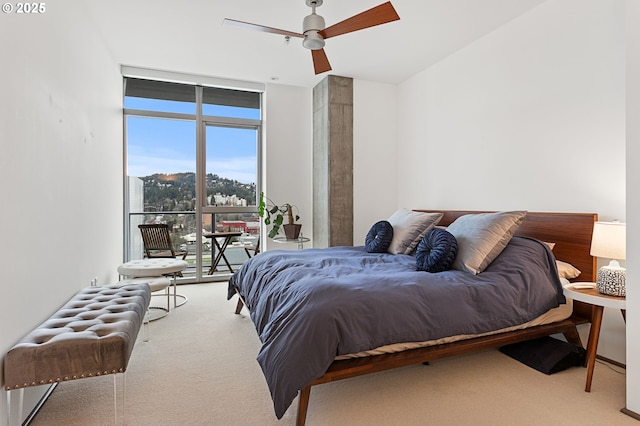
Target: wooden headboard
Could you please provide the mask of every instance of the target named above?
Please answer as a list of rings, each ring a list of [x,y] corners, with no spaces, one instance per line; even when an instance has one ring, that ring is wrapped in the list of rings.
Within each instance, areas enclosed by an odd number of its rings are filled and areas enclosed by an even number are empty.
[[[596,258],[590,255],[591,240],[594,223],[598,219],[598,215],[593,213],[566,213],[544,212],[528,212],[523,222],[518,229],[515,235],[532,237],[542,241],[556,243],[553,252],[556,259],[570,263],[581,271],[581,275],[572,281],[596,282]],[[484,211],[431,210],[430,210],[415,209],[416,211],[431,212],[443,212],[444,216],[437,225],[447,226],[459,217],[466,214],[481,213],[488,213]]]

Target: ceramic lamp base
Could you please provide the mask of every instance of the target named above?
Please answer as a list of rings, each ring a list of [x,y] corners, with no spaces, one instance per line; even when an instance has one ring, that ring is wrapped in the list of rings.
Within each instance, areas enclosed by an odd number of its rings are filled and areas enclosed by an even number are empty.
[[[599,292],[606,295],[622,297],[626,297],[626,272],[625,268],[610,266],[605,266],[599,269],[597,276],[596,285]]]

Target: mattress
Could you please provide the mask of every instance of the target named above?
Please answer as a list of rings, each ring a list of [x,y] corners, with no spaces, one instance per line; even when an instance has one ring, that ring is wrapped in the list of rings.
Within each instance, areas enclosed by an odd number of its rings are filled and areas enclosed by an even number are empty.
[[[572,309],[573,305],[571,299],[567,299],[566,303],[552,309],[530,321],[516,326],[508,327],[502,329],[484,333],[476,334],[463,334],[426,341],[420,342],[409,342],[399,343],[378,347],[374,349],[355,353],[337,356],[336,360],[350,359],[399,352],[407,350],[444,344],[479,337],[529,328],[541,325],[549,324],[569,318],[572,314]]]

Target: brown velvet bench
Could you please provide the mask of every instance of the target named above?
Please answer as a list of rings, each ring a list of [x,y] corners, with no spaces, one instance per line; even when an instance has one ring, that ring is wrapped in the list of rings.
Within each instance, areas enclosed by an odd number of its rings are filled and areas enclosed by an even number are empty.
[[[150,301],[150,289],[147,283],[118,286],[89,287],[80,291],[48,319],[24,337],[8,351],[4,359],[4,386],[7,391],[7,424],[11,424],[11,391],[20,389],[18,412],[14,420],[14,424],[21,424],[23,392],[25,387],[51,384],[70,380],[114,374],[114,395],[116,424],[117,420],[116,373],[125,373],[141,325],[146,322],[145,317]],[[124,396],[122,403],[124,409]]]

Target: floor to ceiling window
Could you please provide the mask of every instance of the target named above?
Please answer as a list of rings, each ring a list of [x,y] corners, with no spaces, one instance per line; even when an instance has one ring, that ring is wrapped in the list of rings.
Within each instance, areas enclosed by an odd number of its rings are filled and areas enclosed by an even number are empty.
[[[249,258],[243,247],[258,243],[260,227],[256,207],[259,170],[261,123],[261,92],[125,77],[124,103],[125,149],[125,260],[140,259],[145,253],[138,225],[144,223],[168,223],[174,250],[187,252],[188,269],[183,273],[185,282],[201,282],[225,278]],[[226,244],[224,257],[220,257],[220,248]],[[222,260],[212,267],[215,258]]]

